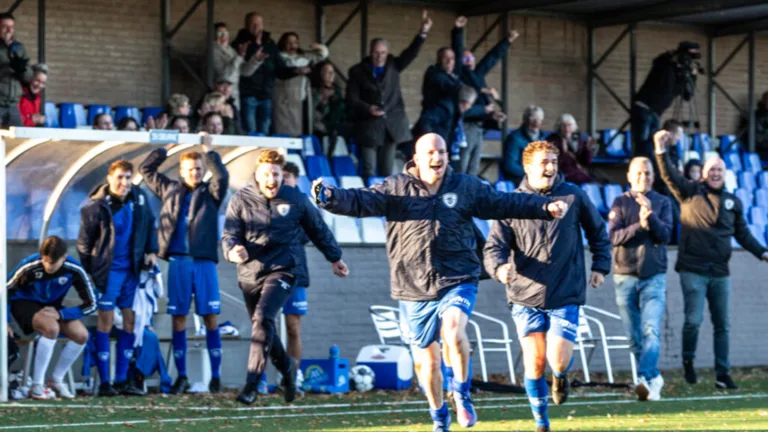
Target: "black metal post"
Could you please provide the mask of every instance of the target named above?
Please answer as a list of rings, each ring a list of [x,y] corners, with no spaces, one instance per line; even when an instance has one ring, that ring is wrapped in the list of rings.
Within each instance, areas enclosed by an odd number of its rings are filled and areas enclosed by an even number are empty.
[[[630,109],[627,105],[616,93],[604,80],[597,72],[593,71],[592,74],[593,76],[606,90],[622,107],[627,113],[630,113]]]
[[[470,50],[475,51],[487,38],[490,34],[499,24],[503,14],[501,14],[484,32],[472,46]],[[459,55],[461,54],[456,54]]]
[[[161,14],[161,53],[162,75],[161,105],[166,103],[170,95],[170,38],[168,32],[170,13],[170,0],[160,0]]]
[[[629,26],[629,44],[630,42],[629,57],[630,66],[629,75],[629,94],[630,112],[633,105],[634,105],[634,101],[636,89],[636,66],[637,54],[636,31],[636,27],[634,23]]]
[[[587,45],[588,64],[587,73],[587,90],[588,94],[587,103],[587,128],[591,137],[596,133],[596,89],[594,79],[594,59],[596,46],[594,34],[595,30],[592,26],[588,26],[587,33],[588,40]]]
[[[509,67],[508,63],[509,53],[508,49],[504,54],[501,60],[501,90],[502,104],[505,109],[509,110]],[[504,12],[499,15],[499,20],[501,27],[501,38],[508,38],[509,28],[509,16],[508,12]],[[505,119],[502,124],[501,134],[502,136],[502,144],[505,140],[508,132],[508,119]],[[457,57],[461,55],[461,53],[456,53]]]
[[[748,41],[750,36],[747,36],[736,46],[726,58],[720,66],[715,70],[714,75],[715,77],[719,75],[722,70],[726,67],[735,56]]]
[[[631,26],[627,26],[603,54],[598,61],[594,63],[594,69],[600,68],[600,66],[607,58],[624,38],[631,30]]]
[[[354,8],[350,13],[329,38],[324,44],[329,47],[335,40],[343,31],[353,19],[361,10],[361,4]]]
[[[16,0],[10,7],[6,12],[7,13],[12,14],[24,0]]]
[[[367,56],[368,52],[368,0],[360,0],[360,16],[361,28],[360,32],[361,60]]]
[[[707,85],[708,105],[708,133],[713,139],[716,134],[716,106],[714,80],[714,66],[715,62],[714,57],[715,55],[714,40],[710,35],[707,42],[707,75],[708,81]]]
[[[197,7],[201,4],[203,0],[196,0],[196,2],[189,8],[185,14],[173,28],[168,33],[169,38],[172,38],[191,16],[196,11]]]
[[[206,83],[210,89],[212,87],[215,79],[214,74],[214,57],[215,31],[214,26],[215,4],[215,0],[207,0],[207,10],[206,14],[207,30],[207,48]]]
[[[756,103],[755,94],[755,32],[751,31],[748,36],[748,117],[748,144],[750,152],[755,152],[755,131],[756,133],[755,116]]]
[[[38,63],[45,64],[46,30],[46,4],[45,0],[38,0]],[[41,92],[41,109],[45,112],[46,93],[44,88]]]
[[[324,41],[324,8],[320,2],[316,2],[315,9],[315,41],[322,44]]]

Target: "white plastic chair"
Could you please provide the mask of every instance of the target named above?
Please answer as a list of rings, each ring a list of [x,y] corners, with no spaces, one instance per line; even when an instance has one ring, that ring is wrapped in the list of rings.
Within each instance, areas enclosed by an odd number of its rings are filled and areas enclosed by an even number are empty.
[[[620,316],[595,307],[585,305],[580,307],[580,313],[578,329],[578,333],[576,341],[579,352],[580,350],[582,366],[586,382],[590,383],[589,371],[588,364],[598,344],[602,346],[609,383],[613,384],[614,382],[610,353],[611,350],[623,349],[628,351],[631,365],[633,384],[637,384],[637,373],[635,359],[629,344],[629,339],[626,335],[616,336],[610,336],[606,335],[605,327],[601,321],[593,316],[587,314],[587,312],[592,313],[621,322]],[[589,324],[593,324],[597,328],[597,332],[593,332],[592,326]],[[590,349],[587,355],[586,348]]]
[[[400,326],[400,310],[394,307],[379,305],[373,305],[369,307],[369,312],[379,338],[382,345],[387,345],[408,346],[402,334]]]
[[[719,153],[716,151],[708,151],[704,153],[704,161],[706,161],[710,159],[715,157],[719,157]]]
[[[378,218],[365,218],[361,220],[362,226],[362,232],[363,242],[367,244],[386,244],[386,233],[383,222]]]
[[[299,175],[302,176],[307,176],[303,161],[300,155],[292,153],[288,153],[285,157],[285,158],[287,162],[291,162],[297,165],[299,169]]]
[[[469,324],[473,329],[476,337],[470,341],[477,349],[480,361],[482,376],[484,381],[488,382],[488,376],[485,355],[486,352],[501,352],[506,354],[509,375],[512,384],[516,384],[512,351],[511,349],[513,341],[509,336],[509,329],[506,323],[490,316],[474,311],[472,313],[473,319],[469,319]],[[492,338],[483,339],[481,331],[476,319],[501,326],[502,335],[502,339]],[[493,347],[485,347],[490,344]]]
[[[732,193],[738,188],[738,184],[737,177],[734,171],[729,169],[730,170],[726,170],[725,177],[725,187],[727,191]]]
[[[695,159],[699,160],[700,156],[698,152],[694,151],[686,151],[685,153],[684,151],[684,155],[683,159],[685,163],[693,159]]]
[[[345,216],[338,216],[335,217],[333,229],[334,231],[336,240],[340,243],[348,243],[353,244],[362,243],[362,241],[356,219]]]
[[[340,179],[340,187],[345,189],[358,188],[364,188],[365,186],[363,181],[361,177],[355,176],[341,176]]]

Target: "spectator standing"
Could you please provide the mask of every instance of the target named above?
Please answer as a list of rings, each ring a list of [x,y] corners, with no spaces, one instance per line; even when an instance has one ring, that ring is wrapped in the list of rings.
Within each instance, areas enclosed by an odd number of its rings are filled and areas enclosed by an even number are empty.
[[[95,116],[92,126],[92,129],[97,130],[110,130],[108,131],[114,130],[114,122],[112,117],[110,113],[101,113]]]
[[[22,94],[22,83],[29,82],[32,78],[32,70],[29,64],[29,57],[24,46],[14,38],[15,34],[15,18],[10,13],[1,13],[0,18],[0,58],[0,128],[7,128],[11,126],[22,126],[22,120],[19,109],[19,101]]]
[[[32,66],[33,77],[28,84],[24,86],[22,95],[19,101],[19,109],[22,119],[23,126],[27,127],[44,126],[46,122],[46,118],[41,109],[41,92],[46,86],[48,71],[48,67],[43,63]]]
[[[577,133],[578,127],[574,117],[570,114],[561,114],[555,124],[555,132],[547,137],[547,141],[552,142],[560,150],[559,165],[559,169],[565,177],[566,181],[579,185],[598,181],[590,174],[590,169],[595,149],[595,142],[593,138],[585,135],[580,135]]]
[[[485,125],[493,123],[497,124],[506,120],[506,115],[496,101],[500,99],[496,91],[487,85],[486,76],[506,53],[510,46],[519,35],[518,31],[510,30],[507,37],[499,41],[477,64],[474,54],[469,49],[463,50],[461,62],[463,66],[460,71],[460,78],[463,83],[474,88],[478,94],[475,103],[469,111],[464,114],[464,131],[466,136],[467,146],[461,149],[461,160],[459,172],[477,176],[480,169],[480,161],[483,148],[483,138]],[[458,32],[454,29],[453,38],[464,38],[463,30]]]
[[[312,66],[328,58],[328,49],[325,45],[313,43],[308,51],[301,50],[298,34],[290,31],[282,35],[278,43],[280,60],[281,64],[288,68],[293,68],[294,73],[281,79],[276,80],[274,94],[274,133],[279,134],[298,136],[303,134],[310,129],[312,110],[307,109],[312,105],[308,76],[312,73]]]
[[[420,31],[409,46],[397,57],[389,54],[389,42],[379,38],[373,39],[370,44],[370,55],[349,70],[346,99],[352,121],[356,125],[353,133],[356,144],[360,146],[364,177],[378,176],[388,176],[392,174],[397,144],[412,140],[400,86],[400,74],[417,56],[432,26],[427,10],[423,10]]]
[[[635,389],[639,401],[660,400],[664,380],[657,368],[661,342],[661,324],[665,309],[666,293],[667,246],[672,236],[673,220],[670,199],[652,189],[654,179],[653,164],[646,157],[636,157],[631,162],[627,176],[631,189],[615,200],[609,215],[609,233],[613,247],[614,277],[617,305],[630,341],[630,346],[637,362],[639,379]]]
[[[231,91],[232,103],[236,108],[240,109],[239,82],[242,71],[249,72],[248,75],[251,74],[259,62],[257,57],[253,56],[250,61],[246,63],[243,58],[246,52],[246,45],[241,45],[236,48],[231,47],[229,33],[226,25],[223,21],[215,24],[214,64],[213,62],[214,76],[219,80],[225,80],[231,84]]]
[[[524,149],[530,142],[541,140],[543,137],[540,129],[544,119],[544,113],[543,109],[535,105],[530,105],[525,110],[522,117],[522,124],[519,128],[508,135],[503,144],[502,157],[502,165],[505,178],[514,182],[515,185],[519,185],[525,175],[522,162],[522,154]]]
[[[328,144],[327,154],[329,158],[334,155],[338,138],[342,133],[342,129],[345,122],[345,114],[346,106],[341,87],[335,83],[335,71],[331,62],[323,62],[318,67],[318,81],[313,89],[313,94],[312,101],[314,105],[313,124],[313,134],[321,138],[328,137]]]
[[[757,104],[755,112],[755,149],[762,160],[768,159],[768,92],[764,92]],[[748,119],[742,117],[739,129],[741,131],[739,135],[742,143],[748,143]]]
[[[731,289],[728,265],[731,255],[731,236],[735,238],[742,247],[764,261],[768,261],[768,252],[750,233],[744,215],[744,209],[739,198],[724,190],[725,162],[718,157],[710,158],[704,165],[701,182],[692,182],[682,177],[672,164],[667,152],[667,147],[673,144],[670,133],[662,130],[654,135],[655,152],[661,176],[681,206],[681,240],[675,269],[679,273],[685,305],[682,354],[686,382],[693,384],[697,382],[694,360],[697,345],[699,328],[703,319],[704,301],[708,300],[714,332],[716,387],[723,389],[738,389],[729,372],[730,293]]]
[[[454,124],[456,124],[452,132],[450,154],[451,152],[451,159],[454,169],[461,164],[461,150],[467,147],[467,142],[465,130],[464,116],[474,104],[478,95],[473,87],[462,85],[456,98],[458,110]]]

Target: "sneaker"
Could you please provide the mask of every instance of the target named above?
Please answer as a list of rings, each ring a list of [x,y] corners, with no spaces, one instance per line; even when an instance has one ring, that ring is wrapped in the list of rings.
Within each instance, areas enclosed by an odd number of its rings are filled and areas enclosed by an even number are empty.
[[[220,378],[218,377],[213,377],[209,383],[209,392],[212,394],[216,394],[221,393],[221,385]]]
[[[61,381],[50,381],[49,384],[59,397],[66,399],[74,399],[75,395],[70,391],[68,385]]]
[[[457,420],[460,426],[464,428],[472,427],[476,422],[478,418],[474,407],[472,399],[468,391],[463,394],[457,391],[453,391],[453,396],[457,411]]]
[[[182,394],[186,392],[190,389],[191,385],[188,380],[187,376],[179,376],[171,387],[170,394]]]
[[[688,360],[683,360],[684,371],[684,375],[685,379],[688,384],[697,384],[697,376],[692,359]]]
[[[661,391],[664,385],[664,380],[661,374],[650,380],[649,387],[650,385],[650,392],[648,400],[653,401],[657,401],[661,400]]]
[[[557,405],[563,404],[567,401],[570,389],[570,384],[567,376],[559,377],[553,376],[552,387],[552,394],[553,402]]]
[[[446,415],[441,421],[433,421],[433,432],[450,432],[450,428],[451,420],[450,410],[449,409]]]
[[[290,365],[288,370],[283,377],[282,384],[284,391],[284,400],[289,403],[295,400],[296,396],[296,385],[297,371],[298,367],[297,363],[294,358],[289,358]]]
[[[108,382],[104,382],[100,384],[99,389],[97,395],[100,397],[113,397],[119,395],[119,394],[114,388],[111,383]]]
[[[645,377],[640,377],[636,385],[634,390],[637,396],[639,401],[647,401],[649,397],[650,391],[650,386],[647,381]]]
[[[538,426],[536,430],[536,432],[550,432],[550,427],[548,426]]]
[[[113,386],[115,390],[124,396],[144,396],[147,394],[141,389],[137,388],[131,380],[127,380],[122,382],[116,383],[115,382]]]
[[[37,400],[48,400],[55,399],[56,395],[51,389],[44,386],[40,384],[33,384],[30,391],[30,398]]]
[[[257,398],[258,393],[257,392],[257,385],[254,383],[247,383],[240,393],[237,395],[236,400],[246,405],[251,405]]]
[[[733,381],[730,375],[720,375],[716,377],[715,387],[719,389],[726,389],[735,390],[739,388]]]

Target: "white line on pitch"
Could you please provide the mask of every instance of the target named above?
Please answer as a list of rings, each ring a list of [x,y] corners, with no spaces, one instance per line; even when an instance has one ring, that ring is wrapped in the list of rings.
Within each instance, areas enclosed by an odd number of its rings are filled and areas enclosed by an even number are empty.
[[[269,419],[276,418],[302,418],[320,416],[340,416],[363,415],[390,414],[424,412],[425,408],[409,408],[409,409],[332,412],[315,414],[311,413],[297,413],[293,414],[283,413],[266,415],[244,416],[226,416],[191,418],[180,418],[145,420],[127,420],[62,424],[44,424],[32,425],[0,426],[0,430],[10,430],[44,428],[60,428],[73,427],[126,425],[174,423],[187,422],[198,422]],[[768,398],[768,394],[754,394],[750,395],[711,396],[676,398],[668,398],[652,403],[657,404],[673,402],[712,400],[731,400],[753,398]],[[622,399],[614,401],[584,401],[569,403],[568,406],[621,404],[639,403],[635,400]],[[478,406],[475,408],[481,410],[490,409],[502,409],[527,408],[530,404],[515,404],[513,405],[494,405]]]

